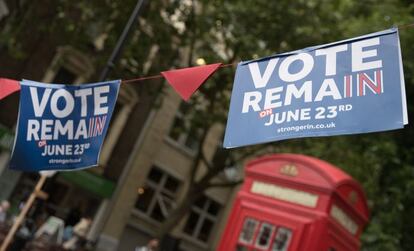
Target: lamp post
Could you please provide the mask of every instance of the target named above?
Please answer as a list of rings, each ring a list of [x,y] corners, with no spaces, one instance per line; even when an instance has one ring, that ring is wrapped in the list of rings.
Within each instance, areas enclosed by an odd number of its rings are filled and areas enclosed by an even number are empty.
[[[127,38],[133,25],[136,23],[139,12],[142,7],[146,1],[147,0],[138,0],[134,9],[128,20],[127,24],[126,24],[122,33],[118,40],[114,49],[111,54],[111,55],[106,64],[100,75],[99,82],[104,81],[107,77],[114,66],[116,61],[121,53],[124,46]]]
[[[129,33],[130,33],[132,28],[137,21],[140,11],[144,5],[148,0],[138,0],[133,11],[130,16],[122,32],[122,33],[118,39],[116,44],[106,64],[101,73],[99,78],[99,82],[105,81],[105,80],[114,67],[116,62],[121,54],[128,37]],[[88,234],[88,238],[92,239],[96,239],[99,232],[102,231],[104,223],[102,221],[108,214],[108,207],[110,207],[110,203],[106,200],[101,202],[99,207],[98,212],[94,220],[90,230]]]

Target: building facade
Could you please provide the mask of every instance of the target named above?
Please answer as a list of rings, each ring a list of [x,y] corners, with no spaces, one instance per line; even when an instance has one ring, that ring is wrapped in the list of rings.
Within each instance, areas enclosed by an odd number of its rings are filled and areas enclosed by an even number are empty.
[[[110,213],[105,223],[100,239],[99,250],[131,250],[136,246],[144,244],[155,235],[157,230],[168,216],[169,211],[175,206],[175,202],[183,199],[185,189],[188,183],[197,142],[185,132],[176,134],[174,129],[180,119],[185,115],[181,113],[182,101],[172,88],[168,87],[160,108],[152,111],[130,157],[129,166],[125,168],[124,176],[118,184],[118,188],[112,202]],[[235,190],[231,188],[214,188],[207,191],[200,199],[195,202],[190,211],[180,222],[171,233],[173,237],[179,239],[181,250],[215,250],[226,221],[227,216]],[[203,149],[207,157],[212,158],[221,140],[223,129],[222,125],[218,125],[211,128]],[[217,179],[225,179],[224,175]]]

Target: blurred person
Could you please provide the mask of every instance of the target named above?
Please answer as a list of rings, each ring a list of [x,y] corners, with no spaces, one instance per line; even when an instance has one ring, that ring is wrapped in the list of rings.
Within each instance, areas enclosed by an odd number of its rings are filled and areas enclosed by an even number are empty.
[[[73,236],[74,226],[80,221],[82,213],[81,210],[81,206],[79,203],[76,207],[72,207],[69,211],[64,221],[65,221],[65,226],[63,236],[63,241],[65,242],[72,238]]]
[[[85,241],[86,237],[92,222],[92,220],[89,216],[84,218],[80,218],[82,219],[73,227],[72,237],[70,239],[63,243],[63,247],[66,249],[71,250],[75,250],[81,246],[81,243]]]
[[[8,213],[9,207],[10,209],[10,204],[7,200],[3,200],[0,205],[0,223],[5,223],[7,219]]]
[[[158,249],[159,243],[158,239],[154,238],[152,239],[148,242],[146,246],[137,247],[136,246],[135,251],[156,251]]]
[[[67,226],[65,226],[63,234],[63,242],[65,242],[72,238],[73,234],[73,226],[69,225]]]
[[[77,207],[72,207],[69,211],[65,219],[65,226],[72,226],[72,227],[80,221],[82,215],[81,206],[79,205],[75,206]]]
[[[34,235],[34,224],[33,220],[29,219],[25,219],[22,223],[15,235],[11,244],[10,243],[9,251],[19,251],[23,250],[27,243],[31,241]]]

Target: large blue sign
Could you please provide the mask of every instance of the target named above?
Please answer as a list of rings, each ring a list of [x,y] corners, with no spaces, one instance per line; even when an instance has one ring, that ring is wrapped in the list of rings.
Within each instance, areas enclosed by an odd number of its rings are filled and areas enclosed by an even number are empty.
[[[114,81],[91,84],[86,84],[77,86],[73,85],[44,84],[26,80],[21,82],[21,92],[17,133],[11,160],[9,166],[13,169],[25,171],[54,170],[69,170],[90,167],[97,164],[101,147],[109,125],[118,94],[120,81]]]
[[[351,39],[260,59],[240,63],[237,68],[233,89],[224,143],[224,147],[229,148],[293,138],[362,133],[390,130],[404,127],[408,123],[401,54],[397,28],[387,30]]]

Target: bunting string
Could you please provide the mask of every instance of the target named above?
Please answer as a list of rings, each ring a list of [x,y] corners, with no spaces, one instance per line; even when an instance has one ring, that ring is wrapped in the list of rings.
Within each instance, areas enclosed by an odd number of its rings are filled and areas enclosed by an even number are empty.
[[[136,78],[134,79],[124,80],[123,79],[121,83],[123,84],[127,84],[131,83],[136,82],[147,80],[154,79],[163,78],[163,76],[159,74],[160,75],[156,75],[145,77]]]
[[[411,24],[406,24],[397,26],[399,30],[400,29],[413,28],[414,27],[414,23],[409,23]]]
[[[150,76],[136,78],[132,79],[124,80],[123,79],[121,83],[124,84],[128,84],[136,82],[148,80],[155,79],[163,78],[164,77],[160,74],[156,75]],[[237,63],[231,63],[227,64],[224,64],[218,67],[221,68],[229,67],[237,65]]]
[[[227,64],[217,63],[216,64],[195,66],[181,69],[174,69],[166,71],[161,72],[157,75],[148,76],[144,76],[136,78],[131,79],[121,80],[121,84],[129,84],[148,80],[164,78],[172,85],[174,85],[174,87],[177,91],[181,92],[183,91],[187,93],[186,96],[191,92],[191,93],[195,91],[213,72],[219,68],[232,67],[237,65],[239,63],[231,63]],[[1,85],[0,86],[0,100],[10,94],[16,91],[20,90],[19,82],[15,80],[9,79],[0,78]],[[402,30],[403,29],[414,28],[414,23],[409,23],[396,26],[398,29]],[[198,79],[194,74],[200,74],[205,76]],[[183,78],[184,71],[186,72],[188,81]],[[194,84],[187,82],[195,80],[197,83]],[[197,68],[201,68],[204,67],[204,70],[196,69]],[[194,85],[188,88],[187,85]],[[186,99],[189,97],[184,97],[182,98]],[[174,71],[178,72],[172,73]],[[175,83],[170,82],[174,81]]]

